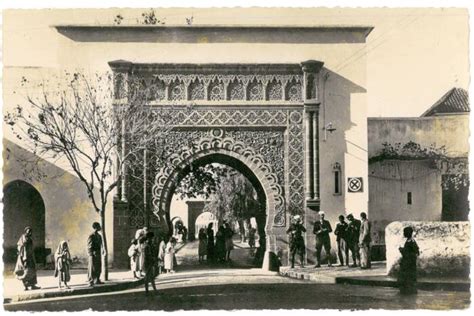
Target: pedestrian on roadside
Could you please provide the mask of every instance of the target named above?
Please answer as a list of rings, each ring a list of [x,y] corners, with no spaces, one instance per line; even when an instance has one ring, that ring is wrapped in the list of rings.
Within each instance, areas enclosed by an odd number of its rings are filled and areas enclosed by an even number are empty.
[[[207,236],[204,228],[200,228],[198,235],[199,244],[198,249],[199,262],[200,264],[203,263],[204,259],[204,258],[207,254]]]
[[[17,244],[18,256],[14,272],[17,279],[22,281],[24,286],[24,290],[27,291],[29,286],[31,290],[41,289],[37,284],[36,260],[35,260],[33,243],[32,236],[32,228],[28,226],[29,227],[25,227],[24,232],[21,236]]]
[[[336,225],[336,229],[335,227],[334,233],[337,237],[336,238],[338,249],[338,255],[340,266],[344,266],[344,261],[348,267],[349,265],[349,249],[347,245],[347,231],[348,225],[345,221],[345,219],[344,215],[340,215],[339,217],[339,221]]]
[[[141,240],[143,241],[146,234],[145,227],[137,230],[135,234],[135,238],[137,241],[137,245],[138,255],[136,265],[137,263],[136,271],[137,269],[137,274],[139,277],[143,277],[144,275],[143,262],[143,244],[139,242]]]
[[[371,225],[367,218],[365,211],[360,214],[361,220],[361,225],[359,237],[360,259],[360,265],[361,269],[371,269],[371,257],[370,259],[371,254],[370,250],[371,234]]]
[[[133,277],[137,279],[139,278],[139,274],[138,265],[139,256],[138,241],[135,239],[131,239],[131,244],[128,250],[128,255],[130,259],[130,268],[133,274]]]
[[[153,232],[147,232],[145,237],[141,237],[144,239],[142,243],[143,245],[143,254],[144,262],[143,260],[144,265],[143,265],[145,272],[144,282],[145,286],[145,291],[147,295],[149,291],[148,288],[150,283],[154,291],[156,291],[155,279],[157,274],[156,257],[153,244],[154,234]]]
[[[353,214],[348,214],[346,218],[348,219],[348,224],[346,236],[347,245],[351,253],[353,262],[352,267],[356,267],[360,264],[359,241],[361,222],[360,220],[354,218]]]
[[[229,222],[225,222],[224,225],[225,245],[226,254],[225,255],[225,261],[228,262],[232,259],[230,259],[230,254],[233,249],[234,249],[233,238],[234,233]]]
[[[216,254],[217,262],[225,262],[226,254],[226,242],[225,229],[223,225],[221,225],[218,230],[216,234]]]
[[[173,237],[171,237],[168,242],[165,249],[164,263],[164,267],[167,273],[174,273],[174,263],[175,251],[176,239]]]
[[[250,227],[248,233],[248,243],[251,249],[253,249],[255,246],[255,239],[256,229],[251,226]]]
[[[164,268],[164,264],[166,249],[166,245],[169,239],[169,238],[166,237],[162,239],[159,245],[158,254],[158,274],[160,274],[162,273]]]
[[[99,233],[101,230],[101,226],[98,222],[94,222],[92,226],[94,231],[89,235],[87,243],[88,259],[88,281],[90,286],[93,286],[95,284],[103,284],[100,279],[102,268],[102,262],[101,258],[104,251],[102,237]]]
[[[331,251],[330,238],[328,234],[332,232],[332,228],[329,221],[325,220],[325,214],[323,210],[319,212],[320,219],[314,223],[313,232],[316,236],[316,257],[317,263],[314,268],[319,268],[321,263],[321,251],[323,247],[325,251],[328,263],[328,267],[332,267],[330,249]]]
[[[420,254],[418,245],[413,237],[413,227],[404,227],[403,234],[406,239],[403,247],[399,247],[399,250],[402,256],[400,263],[400,269],[398,277],[398,282],[400,294],[416,294],[417,292],[416,286],[417,278],[417,258]]]
[[[295,259],[295,255],[298,254],[300,259],[300,264],[301,268],[304,268],[305,242],[304,244],[303,234],[306,230],[302,223],[301,215],[295,215],[292,219],[292,221],[286,233],[289,234],[290,255],[291,261],[291,268],[294,268]]]
[[[67,282],[69,282],[71,278],[70,272],[70,268],[72,263],[72,261],[67,241],[61,241],[59,244],[54,256],[55,258],[55,271],[54,276],[58,278],[58,283],[59,281],[58,288],[61,289],[62,287],[62,283],[63,281],[65,286],[68,290],[70,288]]]
[[[186,243],[187,242],[188,234],[188,230],[186,226],[183,226],[182,229],[182,242]]]
[[[213,227],[213,223],[212,222],[208,224],[207,231],[207,261],[210,262],[214,262],[216,261],[215,252],[214,233]]]

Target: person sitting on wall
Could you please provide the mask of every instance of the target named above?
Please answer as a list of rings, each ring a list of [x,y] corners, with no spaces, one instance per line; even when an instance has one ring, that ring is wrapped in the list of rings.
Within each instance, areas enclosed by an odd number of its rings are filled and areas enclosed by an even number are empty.
[[[346,238],[348,248],[351,253],[353,262],[352,267],[356,267],[360,264],[359,243],[359,238],[361,222],[360,220],[354,218],[352,214],[347,215],[348,222],[347,233],[346,232],[347,240]]]
[[[362,212],[360,215],[361,219],[361,225],[359,237],[360,259],[360,265],[361,269],[371,269],[371,254],[370,250],[371,234],[371,226],[369,221],[368,221],[366,213]]]
[[[420,254],[418,245],[413,237],[413,227],[404,227],[403,234],[406,239],[403,247],[399,247],[399,250],[402,256],[400,263],[400,269],[398,277],[398,282],[400,294],[413,294],[417,293],[416,285],[417,277],[417,258]]]
[[[337,237],[336,239],[338,248],[338,256],[340,264],[340,266],[344,266],[344,261],[348,267],[349,265],[349,250],[347,244],[347,231],[348,225],[345,221],[345,219],[344,215],[340,215],[339,218],[339,223],[337,223],[334,233]]]
[[[292,222],[287,230],[287,234],[289,234],[290,255],[291,263],[291,268],[294,268],[295,259],[295,255],[298,254],[300,258],[300,264],[301,268],[304,268],[305,243],[304,241],[303,234],[306,230],[302,223],[301,215],[295,215],[292,220]]]
[[[325,220],[325,214],[323,211],[319,211],[320,220],[314,223],[313,232],[316,236],[316,257],[317,263],[314,268],[319,268],[321,261],[321,251],[324,246],[324,248],[328,262],[328,266],[330,267],[332,266],[330,252],[331,249],[329,233],[333,232],[329,221]]]

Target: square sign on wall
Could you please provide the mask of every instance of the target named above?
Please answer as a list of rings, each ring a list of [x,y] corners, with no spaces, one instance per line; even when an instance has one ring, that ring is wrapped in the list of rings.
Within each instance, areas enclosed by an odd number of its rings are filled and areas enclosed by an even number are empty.
[[[363,178],[361,177],[348,177],[347,185],[348,191],[349,192],[354,193],[359,192],[363,192]]]

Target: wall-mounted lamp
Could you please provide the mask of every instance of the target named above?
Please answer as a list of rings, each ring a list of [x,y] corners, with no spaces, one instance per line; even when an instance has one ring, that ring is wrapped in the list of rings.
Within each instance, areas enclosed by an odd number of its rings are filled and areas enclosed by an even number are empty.
[[[336,129],[335,127],[334,127],[332,122],[327,123],[323,128],[324,132],[324,140],[327,140],[327,132],[331,133],[337,130]]]

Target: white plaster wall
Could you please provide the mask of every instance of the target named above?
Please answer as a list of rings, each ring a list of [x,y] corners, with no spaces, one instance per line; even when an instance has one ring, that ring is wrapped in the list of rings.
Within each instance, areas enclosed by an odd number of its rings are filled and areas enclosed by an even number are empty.
[[[22,180],[31,184],[40,194],[43,199],[45,207],[45,248],[50,248],[53,254],[61,240],[68,241],[72,257],[78,257],[82,266],[87,266],[87,239],[92,230],[92,223],[96,221],[100,222],[100,217],[94,210],[90,201],[85,187],[78,178],[63,170],[45,161],[40,163],[40,170],[49,175],[45,180],[31,179],[24,176],[22,164],[17,163],[17,158],[32,160],[33,154],[8,141],[4,141],[4,148],[10,149],[9,160],[4,153],[3,185],[15,180]],[[113,242],[112,234],[113,230],[111,201],[109,201],[109,207],[106,214],[106,229],[109,252],[109,258],[112,258]],[[18,231],[17,238],[21,235],[22,231]]]
[[[471,228],[469,222],[451,222],[407,221],[405,222],[392,222],[386,229],[387,259],[387,274],[393,275],[397,275],[399,268],[399,261],[401,257],[398,248],[404,245],[403,231],[404,227],[411,226],[414,230],[414,237],[418,245],[420,252],[417,263],[418,273],[420,275],[436,276],[436,277],[453,275],[469,277],[470,259],[470,236]]]
[[[384,239],[385,227],[392,222],[397,221],[441,221],[442,204],[441,173],[436,169],[430,167],[429,162],[424,160],[420,161],[386,160],[384,161],[376,162],[369,165],[369,178],[370,182],[369,205],[371,212],[373,241],[377,244],[384,244]],[[407,193],[412,191],[412,205],[407,204]]]
[[[429,117],[409,118],[369,118],[368,123],[369,157],[376,156],[383,148],[382,144],[385,142],[392,144],[401,143],[402,145],[410,141],[416,142],[426,148],[428,148],[433,145],[438,148],[445,146],[447,154],[452,157],[467,157],[469,150],[469,114],[462,114],[458,115],[450,115]]]

